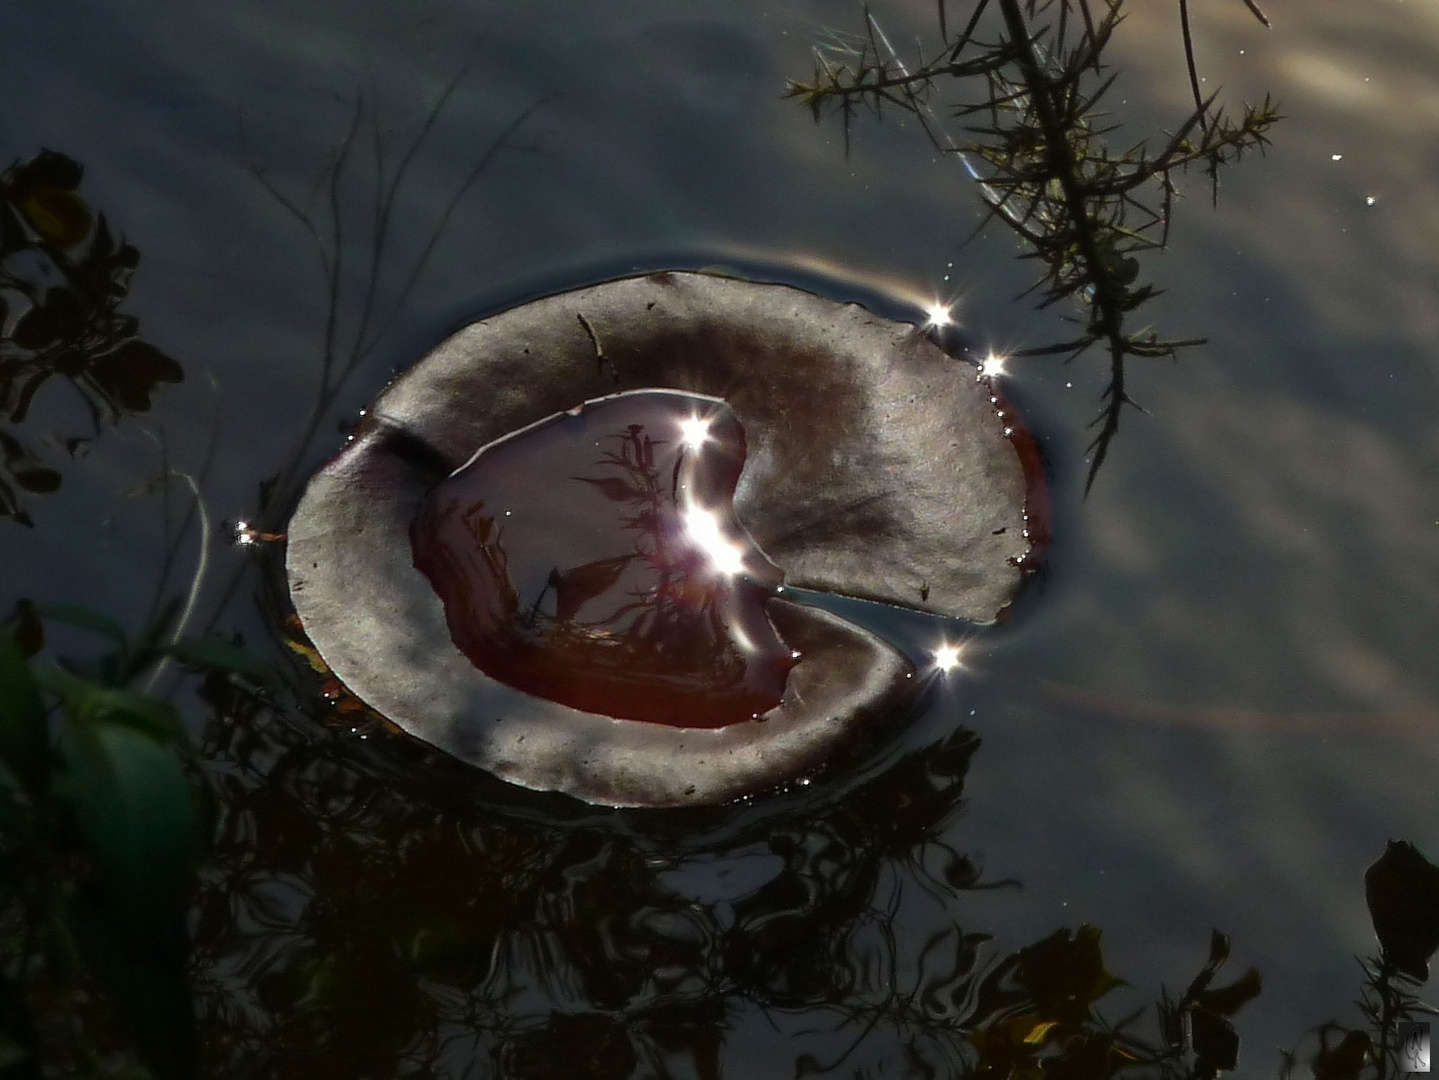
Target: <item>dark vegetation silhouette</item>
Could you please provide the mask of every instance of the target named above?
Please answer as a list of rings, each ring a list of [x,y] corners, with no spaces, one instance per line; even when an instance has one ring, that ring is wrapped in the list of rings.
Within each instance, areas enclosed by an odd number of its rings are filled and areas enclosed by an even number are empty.
[[[958,4],[937,0],[938,43],[907,61],[894,49],[875,16],[866,9],[864,31],[856,36],[839,35],[816,51],[811,79],[791,82],[788,93],[810,107],[817,122],[829,110],[840,115],[848,151],[854,120],[866,108],[881,117],[886,105],[914,116],[936,149],[961,159],[988,209],[979,228],[996,219],[1017,235],[1039,267],[1032,291],[1043,309],[1062,302],[1078,305],[1077,335],[1055,344],[1018,351],[1013,355],[1063,355],[1071,360],[1098,345],[1108,353],[1109,377],[1090,450],[1086,493],[1109,452],[1126,405],[1134,405],[1126,384],[1126,361],[1170,357],[1204,339],[1164,339],[1148,328],[1132,329],[1134,313],[1159,292],[1141,278],[1140,255],[1165,247],[1177,192],[1176,175],[1192,165],[1204,168],[1216,199],[1220,168],[1261,147],[1279,114],[1268,99],[1231,120],[1215,96],[1201,97],[1186,0],[1178,6],[1195,109],[1174,131],[1116,148],[1118,126],[1106,111],[1105,98],[1117,81],[1104,56],[1123,17],[1123,0],[980,0]],[[1243,0],[1262,23],[1269,24],[1252,0]]]
[[[261,686],[253,657],[222,642],[138,643],[68,610],[46,617],[81,624],[115,645],[90,663],[44,663],[44,622],[23,606],[0,639],[0,807],[5,875],[1,880],[0,1076],[719,1076],[728,1023],[757,1009],[792,1048],[793,1075],[1212,1077],[1240,1063],[1234,1017],[1260,994],[1257,970],[1221,982],[1231,942],[1215,932],[1204,966],[1177,997],[1162,990],[1149,1012],[1105,965],[1099,928],[1070,926],[1008,952],[966,925],[967,896],[1019,884],[985,879],[980,858],[948,840],[964,808],[964,783],[981,741],[963,729],[868,776],[821,775],[768,803],[656,814],[598,811],[560,797],[519,793],[400,736],[374,715],[317,700],[310,720]],[[1320,1024],[1307,1047],[1287,1056],[1284,1076],[1302,1060],[1320,1077],[1385,1080],[1397,1074],[1397,1025],[1430,1012],[1416,997],[1439,941],[1439,871],[1410,844],[1395,841],[1365,876],[1380,952],[1365,963],[1360,1025]],[[164,652],[196,669],[210,721],[192,752],[169,705],[127,689]],[[691,881],[698,863],[738,868],[758,861],[765,871],[735,890]],[[898,923],[930,928],[922,941],[896,932]]]
[[[0,172],[0,516],[30,526],[34,522],[25,508],[24,495],[50,494],[62,484],[62,472],[40,454],[22,427],[42,387],[56,380],[70,385],[89,412],[93,426],[89,433],[53,433],[51,438],[72,455],[82,452],[104,427],[130,415],[148,412],[160,384],[181,382],[184,374],[179,363],[140,337],[137,319],[121,310],[140,257],[136,247],[116,237],[104,214],[95,212],[79,193],[83,170],[80,164],[62,153],[45,150]]]
[[[199,861],[210,829],[208,789],[195,781],[201,769],[176,707],[136,685],[172,657],[195,671],[242,673],[261,681],[265,672],[248,652],[224,640],[176,638],[165,619],[133,639],[118,624],[84,609],[60,606],[42,609],[22,600],[13,616],[0,624],[0,1077],[145,1075],[161,1080],[194,1076],[196,1043],[185,930]],[[107,644],[83,660],[47,651],[46,624],[71,626]],[[113,1057],[133,1065],[131,1050],[144,1068],[117,1069]]]
[[[217,680],[205,688],[208,703],[231,722],[215,725],[203,751],[225,787],[226,819],[204,877],[196,942],[206,1070],[217,1074],[554,1077],[719,1076],[726,1020],[758,1009],[794,1049],[775,1075],[1027,1075],[1059,1069],[1094,1076],[1213,1076],[1238,1049],[1229,1017],[1260,991],[1257,971],[1216,986],[1229,941],[1215,934],[1207,964],[1178,999],[1161,998],[1154,1034],[1140,1033],[1139,1014],[1111,1023],[1097,1005],[1123,984],[1105,969],[1098,928],[1067,928],[1006,955],[988,956],[988,935],[964,929],[965,897],[977,890],[1015,888],[1015,881],[986,881],[977,860],[944,840],[963,808],[963,783],[980,740],[964,729],[857,784],[824,775],[790,794],[792,806],[767,815],[746,807],[654,814],[596,811],[551,796],[522,797],[352,713],[355,729],[319,741],[232,684]],[[763,878],[717,899],[683,880],[696,862],[738,866],[768,862]],[[906,944],[895,920],[921,907],[934,930],[924,942]],[[355,731],[365,733],[367,753],[355,754]]]

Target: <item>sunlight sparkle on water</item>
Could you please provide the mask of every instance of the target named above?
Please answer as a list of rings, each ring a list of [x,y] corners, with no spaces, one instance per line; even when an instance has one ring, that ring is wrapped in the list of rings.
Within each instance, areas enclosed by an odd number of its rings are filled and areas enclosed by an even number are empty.
[[[945,641],[934,652],[934,665],[937,670],[943,673],[951,671],[960,666],[960,648]]]
[[[710,511],[696,507],[685,510],[683,517],[686,531],[692,541],[705,552],[714,570],[730,577],[745,571],[744,548],[725,537],[721,530],[717,516]]]
[[[926,328],[943,328],[954,324],[951,306],[936,302],[925,307],[927,318]]]
[[[979,365],[979,373],[981,377],[993,378],[1005,375],[1007,358],[991,351]]]
[[[694,415],[680,422],[683,444],[690,449],[699,449],[709,438],[710,421]]]

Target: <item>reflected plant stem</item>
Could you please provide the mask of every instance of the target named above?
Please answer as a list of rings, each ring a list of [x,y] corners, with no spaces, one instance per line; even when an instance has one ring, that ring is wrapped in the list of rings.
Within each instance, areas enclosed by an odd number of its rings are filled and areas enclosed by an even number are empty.
[[[320,377],[315,404],[257,517],[262,529],[277,530],[283,526],[282,516],[296,496],[297,472],[324,420],[357,369],[384,340],[407,305],[454,211],[514,134],[544,103],[543,99],[524,109],[500,132],[457,187],[430,228],[429,237],[383,315],[377,306],[385,253],[392,235],[393,210],[408,170],[467,72],[463,69],[446,86],[387,183],[382,171],[385,157],[376,101],[371,96],[368,114],[376,169],[372,239],[364,274],[365,283],[355,327],[348,349],[341,347],[347,217],[343,205],[342,183],[366,114],[364,95],[359,96],[348,128],[331,164],[325,171],[327,181],[328,245],[310,214],[281,193],[251,158],[250,169],[276,200],[301,222],[314,242],[328,282]]]
[[[1398,1026],[1400,1022],[1413,1022],[1420,1013],[1433,1015],[1434,1011],[1405,990],[1402,980],[1403,976],[1398,966],[1380,952],[1381,956],[1361,962],[1365,975],[1364,988],[1358,1005],[1374,1034],[1373,1058],[1375,1069],[1375,1080],[1388,1080],[1392,1076],[1402,1075],[1405,1071],[1399,1059]]]
[[[1030,100],[1044,132],[1049,153],[1053,156],[1057,178],[1061,183],[1073,232],[1085,265],[1096,267],[1103,265],[1090,216],[1089,199],[1079,186],[1080,168],[1067,128],[1061,122],[1048,90],[1049,83],[1017,0],[998,0],[1026,84],[1030,89]],[[1102,426],[1089,447],[1094,455],[1086,479],[1085,490],[1087,494],[1118,430],[1124,404],[1131,402],[1125,388],[1124,356],[1127,350],[1122,328],[1123,316],[1109,276],[1095,275],[1092,304],[1099,317],[1091,317],[1091,334],[1096,330],[1106,340],[1111,358],[1109,383],[1105,390]],[[1201,117],[1206,106],[1199,104]]]
[[[1386,1080],[1391,1058],[1395,1052],[1390,1038],[1394,1031],[1398,1003],[1393,981],[1396,972],[1392,964],[1382,960],[1370,984],[1379,993],[1379,1007],[1376,1024],[1378,1039],[1376,1058],[1376,1070],[1377,1080]]]
[[[199,469],[188,475],[193,497],[188,501],[177,525],[174,520],[170,480],[179,477],[171,463],[169,443],[165,428],[161,426],[157,433],[143,428],[141,432],[156,443],[160,459],[159,473],[140,489],[141,494],[158,488],[161,498],[162,555],[151,601],[141,625],[154,628],[160,624],[170,579],[192,524],[204,511],[204,503],[195,490],[203,491],[217,454],[219,443],[219,409],[218,402],[212,416],[209,442]],[[210,539],[202,538],[201,563],[207,562],[214,534],[212,529]],[[193,592],[193,573],[188,589]]]
[[[174,646],[181,641],[194,615],[198,600],[208,574],[212,536],[212,525],[196,478],[190,474],[177,469],[170,469],[163,476],[182,480],[191,491],[193,499],[192,505],[198,516],[200,531],[198,563],[190,581],[185,601],[179,618],[165,645]],[[153,693],[155,686],[173,663],[173,657],[167,653],[155,667],[143,687],[142,692],[147,695]]]
[[[281,534],[304,479],[300,474],[316,436],[355,373],[386,338],[406,308],[453,215],[501,150],[512,147],[514,135],[546,101],[541,98],[519,112],[502,128],[459,183],[429,228],[425,243],[387,303],[383,296],[384,263],[395,238],[395,211],[407,177],[440,119],[469,72],[463,67],[445,86],[388,177],[377,91],[359,93],[344,134],[325,169],[321,171],[310,199],[303,206],[277,186],[250,150],[242,116],[238,122],[238,135],[250,172],[282,209],[299,223],[316,251],[326,285],[326,293],[320,369],[315,401],[291,449],[277,473],[261,485],[260,504],[254,520],[258,534]],[[368,130],[375,173],[371,192],[369,249],[362,268],[363,283],[352,333],[344,333],[346,249],[354,243],[344,199],[345,185],[362,131]],[[233,598],[248,568],[243,565],[228,579],[207,625],[213,627]],[[311,207],[319,192],[325,193],[318,217]]]

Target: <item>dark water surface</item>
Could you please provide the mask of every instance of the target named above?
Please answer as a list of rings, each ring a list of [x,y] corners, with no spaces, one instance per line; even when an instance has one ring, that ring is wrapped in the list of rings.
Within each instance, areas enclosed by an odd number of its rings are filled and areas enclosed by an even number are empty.
[[[1266,990],[1238,1019],[1247,1074],[1273,1075],[1279,1046],[1346,1010],[1358,987],[1353,955],[1373,952],[1361,874],[1393,835],[1439,850],[1439,139],[1439,18],[1419,1],[1274,3],[1267,33],[1236,3],[1202,5],[1195,38],[1209,85],[1252,98],[1272,89],[1287,115],[1270,153],[1227,174],[1214,212],[1197,177],[1154,275],[1170,290],[1147,314],[1174,336],[1208,335],[1207,348],[1133,373],[1138,400],[1088,502],[1080,502],[1085,432],[1103,376],[1096,362],[1015,361],[1006,385],[1052,461],[1056,520],[1049,566],[1008,625],[972,640],[962,669],[934,680],[925,710],[857,767],[736,808],[670,815],[599,812],[471,775],[340,706],[272,712],[213,685],[200,699],[180,691],[224,795],[219,835],[194,924],[205,1058],[214,1075],[337,1077],[419,1075],[792,1077],[799,1067],[902,1076],[944,1010],[914,1011],[971,949],[999,958],[1065,928],[1102,927],[1105,965],[1132,985],[1114,994],[1116,1018],[1193,976],[1215,926],[1233,936],[1235,963],[1261,969]],[[64,476],[58,493],[28,499],[33,530],[0,520],[0,602],[80,603],[136,626],[157,593],[185,591],[200,547],[193,524],[158,586],[188,496],[136,493],[167,466],[196,478],[212,530],[193,625],[241,631],[266,649],[276,633],[256,550],[228,545],[228,526],[255,513],[258,485],[291,463],[302,477],[328,457],[380,386],[461,322],[516,300],[641,268],[726,264],[847,295],[949,298],[976,342],[1005,350],[1066,336],[1063,322],[1014,300],[1029,275],[1007,235],[985,235],[962,250],[978,205],[958,163],[935,156],[911,123],[861,124],[847,160],[839,132],[779,96],[828,28],[858,29],[862,12],[850,3],[203,4],[11,5],[0,18],[0,165],[52,147],[85,165],[82,193],[141,254],[125,309],[186,376],[70,459],[49,432],[90,434],[88,413],[57,383],[40,394],[24,431]],[[1125,117],[1174,127],[1188,102],[1169,5],[1139,5],[1118,36]],[[341,242],[332,379],[358,358],[307,439],[325,367],[328,271],[305,227],[267,184]],[[456,86],[398,186],[372,291],[376,156],[389,177],[456,77]],[[931,30],[929,4],[876,8],[896,42]],[[931,623],[881,612],[878,622],[917,657],[933,647]],[[331,166],[353,123],[356,135],[337,186]],[[405,283],[439,227],[441,232],[412,291]]]

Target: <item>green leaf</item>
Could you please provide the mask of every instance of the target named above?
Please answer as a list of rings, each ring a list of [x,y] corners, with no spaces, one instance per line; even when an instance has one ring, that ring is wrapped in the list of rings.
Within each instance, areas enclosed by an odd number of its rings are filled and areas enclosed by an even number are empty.
[[[269,667],[245,647],[225,640],[216,635],[203,638],[183,640],[172,645],[164,647],[164,651],[184,662],[200,669],[230,671],[260,679],[266,678],[269,674]]]
[[[99,905],[72,895],[65,909],[66,926],[130,1027],[143,1060],[158,1080],[188,1080],[196,1075],[197,1043],[192,999],[186,975],[183,921],[177,916],[168,928],[172,932],[162,937],[138,937],[127,924]]]
[[[137,931],[152,931],[183,910],[184,896],[197,864],[198,842],[193,795],[178,755],[170,748],[136,728],[68,714],[60,745],[69,774],[68,792],[80,830],[100,866],[106,894]]]
[[[0,758],[31,792],[38,794],[44,791],[48,783],[49,767],[49,744],[46,714],[36,682],[11,629],[0,627]]]
[[[41,1075],[37,1050],[37,1043],[31,1018],[23,998],[13,983],[0,970],[0,1076],[7,1080],[39,1080]]]
[[[128,647],[128,638],[123,628],[115,621],[88,609],[75,605],[47,605],[40,609],[41,616],[85,629],[111,639],[123,649]]]
[[[94,219],[86,202],[73,192],[59,188],[36,186],[19,202],[18,209],[43,240],[62,248],[73,247],[86,237]]]
[[[40,684],[60,697],[67,711],[73,715],[92,721],[101,720],[125,725],[139,730],[163,742],[179,742],[185,740],[185,733],[176,710],[166,701],[121,688],[103,686],[79,677],[55,665],[38,668],[35,674]]]

